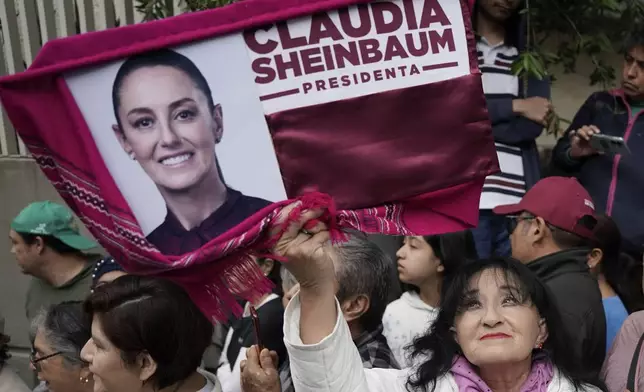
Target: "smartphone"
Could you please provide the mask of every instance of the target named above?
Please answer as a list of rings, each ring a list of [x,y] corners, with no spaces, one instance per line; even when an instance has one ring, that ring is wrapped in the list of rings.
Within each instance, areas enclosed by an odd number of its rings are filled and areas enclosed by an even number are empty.
[[[595,150],[606,153],[626,155],[631,153],[626,143],[622,137],[612,136],[601,134],[594,134],[590,140],[590,144]]]
[[[260,336],[261,336],[260,331],[260,324],[258,316],[256,309],[252,306],[250,306],[249,309],[253,324],[255,333],[256,343],[258,347],[258,356],[264,348],[264,346],[261,341]]]

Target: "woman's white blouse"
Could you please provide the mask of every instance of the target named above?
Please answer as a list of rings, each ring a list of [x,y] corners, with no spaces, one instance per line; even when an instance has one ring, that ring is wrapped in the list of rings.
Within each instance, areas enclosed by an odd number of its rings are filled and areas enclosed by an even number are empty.
[[[364,369],[359,354],[352,341],[349,329],[336,300],[337,314],[336,324],[332,333],[317,344],[306,345],[301,342],[299,329],[300,319],[300,302],[298,293],[290,302],[286,309],[284,317],[284,338],[290,361],[291,372],[295,390],[299,392],[406,392],[406,380],[413,370],[377,369]],[[553,379],[548,386],[548,392],[574,392],[574,387],[570,381],[560,376],[556,369]],[[458,388],[452,375],[448,374],[437,381],[435,392],[458,392]],[[596,392],[600,390],[592,386],[584,386],[578,392]]]

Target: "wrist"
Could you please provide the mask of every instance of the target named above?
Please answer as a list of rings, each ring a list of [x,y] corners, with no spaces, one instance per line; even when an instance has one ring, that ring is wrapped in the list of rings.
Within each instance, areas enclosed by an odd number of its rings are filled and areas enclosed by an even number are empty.
[[[576,161],[583,157],[581,155],[572,145],[567,151],[566,156],[567,154],[568,159],[572,161]]]
[[[335,281],[321,281],[319,282],[305,283],[300,283],[299,295],[301,300],[309,301],[309,300],[313,301],[331,297],[331,298],[335,298],[336,289],[336,285]]]
[[[512,109],[515,114],[519,114],[520,115],[524,113],[525,109],[524,110],[525,104],[525,100],[523,99],[514,99],[512,102]]]

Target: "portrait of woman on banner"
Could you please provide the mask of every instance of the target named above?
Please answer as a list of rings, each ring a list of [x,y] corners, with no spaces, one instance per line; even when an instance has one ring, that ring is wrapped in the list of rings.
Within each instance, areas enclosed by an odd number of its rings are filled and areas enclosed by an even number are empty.
[[[120,67],[112,85],[112,100],[116,122],[112,129],[125,153],[133,160],[137,162],[155,185],[165,202],[167,209],[166,219],[145,238],[163,253],[169,255],[178,255],[195,250],[227,231],[272,202],[246,195],[226,185],[217,157],[216,148],[224,136],[223,111],[221,105],[215,103],[210,86],[201,71],[188,57],[169,49],[163,49],[130,57]]]

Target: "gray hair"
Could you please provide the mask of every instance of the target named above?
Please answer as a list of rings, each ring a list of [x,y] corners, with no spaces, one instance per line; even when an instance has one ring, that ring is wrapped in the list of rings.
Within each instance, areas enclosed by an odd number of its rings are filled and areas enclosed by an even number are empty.
[[[392,284],[393,262],[377,245],[367,239],[363,233],[349,233],[349,238],[348,242],[339,243],[334,246],[338,261],[335,266],[337,282],[339,287],[337,297],[340,302],[356,295],[366,295],[370,301],[369,309],[361,316],[360,321],[363,327],[368,330],[373,330],[381,324],[383,315],[388,302],[389,291]]]
[[[32,320],[30,333],[33,341],[38,332],[42,333],[45,340],[51,347],[54,352],[61,352],[64,364],[71,366],[85,366],[86,364],[80,357],[80,353],[83,347],[91,337],[91,318],[83,309],[82,302],[63,302],[40,311],[36,317]]]
[[[287,269],[283,267],[280,271],[280,275],[282,283],[285,293],[293,288],[294,286],[298,284],[298,282],[294,276]]]

